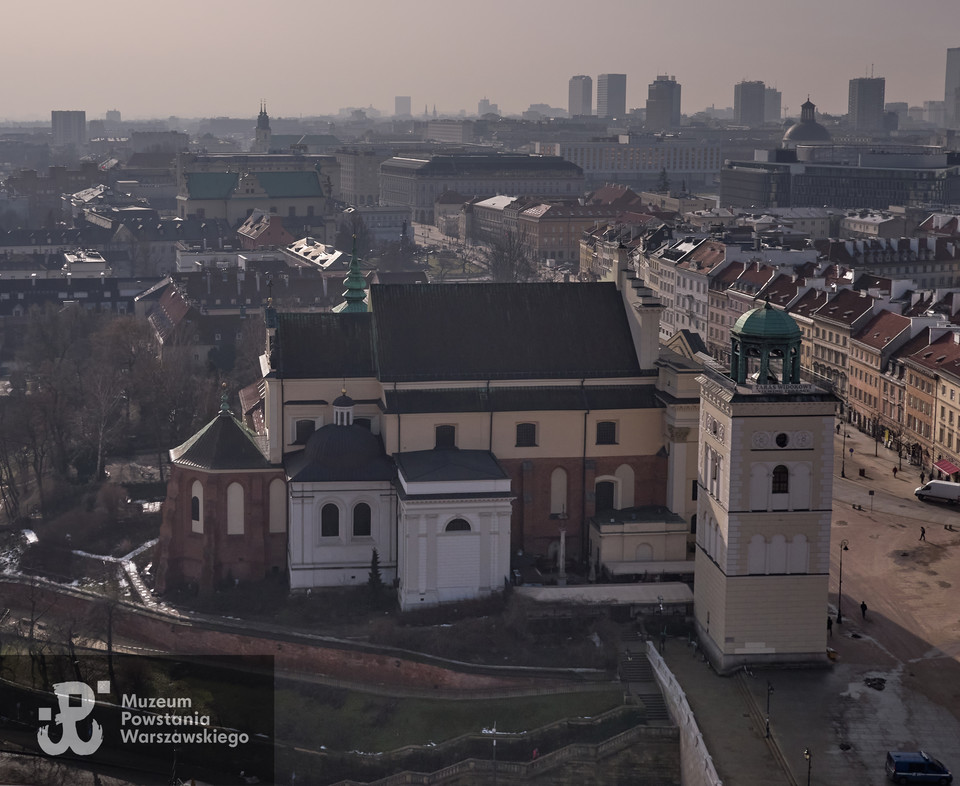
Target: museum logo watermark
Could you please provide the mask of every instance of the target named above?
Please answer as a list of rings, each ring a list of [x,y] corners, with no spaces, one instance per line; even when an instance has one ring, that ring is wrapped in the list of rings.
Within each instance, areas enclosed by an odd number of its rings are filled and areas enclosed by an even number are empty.
[[[131,692],[120,696],[118,725],[119,742],[126,745],[221,745],[233,748],[250,743],[248,733],[212,727],[210,715],[194,709],[193,701],[189,696],[145,697]],[[37,742],[44,753],[55,757],[70,752],[80,756],[88,756],[96,753],[104,742],[105,726],[90,717],[96,707],[96,694],[110,694],[110,681],[97,681],[96,691],[86,683],[77,680],[53,684],[58,707],[55,716],[50,706],[38,708]]]

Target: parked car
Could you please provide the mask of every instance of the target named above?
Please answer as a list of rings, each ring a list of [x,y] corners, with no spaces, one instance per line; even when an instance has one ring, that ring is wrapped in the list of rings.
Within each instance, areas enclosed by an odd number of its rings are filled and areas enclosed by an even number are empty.
[[[898,784],[941,784],[946,785],[952,783],[953,777],[950,771],[938,760],[921,750],[914,752],[887,752],[885,769],[888,779]]]
[[[932,480],[915,490],[915,494],[918,499],[922,501],[931,500],[951,503],[957,503],[960,499],[960,483],[955,483],[947,481],[936,480]]]

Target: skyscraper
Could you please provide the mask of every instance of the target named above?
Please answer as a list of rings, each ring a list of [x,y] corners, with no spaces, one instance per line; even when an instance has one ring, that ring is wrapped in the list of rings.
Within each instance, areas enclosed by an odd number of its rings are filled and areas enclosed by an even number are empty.
[[[569,82],[568,111],[571,117],[592,115],[592,77],[584,75],[577,75],[572,77]]]
[[[764,97],[764,123],[780,123],[782,111],[782,95],[780,91],[775,88],[770,87],[766,87]]]
[[[52,110],[51,115],[53,142],[54,147],[62,147],[72,145],[78,148],[83,147],[87,141],[87,135],[85,111],[79,110]]]
[[[658,75],[655,80],[648,87],[648,97],[646,103],[646,115],[645,128],[652,130],[662,130],[680,127],[681,118],[681,86],[674,76]]]
[[[883,130],[884,125],[885,87],[885,78],[864,77],[851,79],[849,83],[848,122],[855,131],[877,132]]]
[[[626,74],[602,74],[598,76],[597,89],[597,116],[603,118],[622,117],[626,116]]]
[[[411,96],[395,96],[395,108],[394,115],[397,117],[411,117]]]
[[[960,129],[960,47],[948,48],[947,53],[945,84],[945,124],[947,128]]]
[[[734,117],[735,123],[752,127],[758,127],[763,125],[764,119],[765,94],[766,88],[762,81],[742,81],[735,86],[734,107]]]

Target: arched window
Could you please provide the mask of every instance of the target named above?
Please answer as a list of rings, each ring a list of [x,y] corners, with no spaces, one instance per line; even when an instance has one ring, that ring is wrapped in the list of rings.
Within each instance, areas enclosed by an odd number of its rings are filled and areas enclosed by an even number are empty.
[[[269,532],[274,533],[281,533],[286,531],[286,486],[283,480],[277,478],[270,482],[269,491]]]
[[[471,529],[470,524],[465,520],[461,518],[451,520],[446,526],[444,531],[449,532],[455,532],[470,531]]]
[[[556,515],[567,514],[567,473],[562,467],[556,467],[551,474],[550,499],[550,513]]]
[[[229,485],[227,489],[227,535],[240,535],[244,534],[244,499],[243,488],[240,483],[234,482]]]
[[[353,513],[353,537],[369,537],[371,534],[371,525],[372,515],[370,506],[366,503],[361,502],[354,506]]]
[[[203,534],[203,487],[201,481],[197,480],[193,482],[191,492],[191,526],[193,532]]]
[[[752,538],[748,546],[748,573],[754,575],[758,575],[766,573],[767,544],[763,535],[755,534]]]
[[[620,495],[619,508],[622,509],[633,507],[634,503],[635,475],[634,470],[628,464],[623,464],[618,467],[614,474],[619,482]]]
[[[611,481],[598,481],[595,486],[595,512],[615,510],[615,484]]]
[[[435,429],[435,448],[451,448],[455,447],[456,438],[455,426],[451,425],[438,425]]]
[[[321,511],[321,537],[339,537],[339,508],[334,504],[325,504]]]
[[[772,483],[771,492],[774,494],[785,494],[789,492],[789,473],[787,467],[783,465],[779,465],[774,468],[772,476]]]

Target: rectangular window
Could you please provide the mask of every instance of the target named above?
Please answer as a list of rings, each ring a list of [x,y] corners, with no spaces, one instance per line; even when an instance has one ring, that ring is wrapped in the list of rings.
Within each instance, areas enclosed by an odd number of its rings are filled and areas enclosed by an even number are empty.
[[[597,423],[596,436],[596,444],[601,445],[608,445],[617,444],[616,421],[601,421]]]
[[[537,445],[536,436],[536,424],[532,423],[519,423],[516,427],[516,447],[532,447]]]
[[[316,422],[312,419],[298,419],[295,425],[295,439],[293,444],[305,444],[316,428]]]
[[[435,429],[435,448],[451,448],[456,447],[456,433],[455,426],[451,425],[438,425]]]

